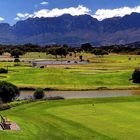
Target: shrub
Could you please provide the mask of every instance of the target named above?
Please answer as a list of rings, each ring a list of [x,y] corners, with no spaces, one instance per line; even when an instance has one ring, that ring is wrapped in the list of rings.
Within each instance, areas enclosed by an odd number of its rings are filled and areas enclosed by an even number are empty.
[[[140,55],[140,51],[139,51],[135,53],[138,55]]]
[[[64,100],[65,98],[61,96],[57,96],[51,97],[52,96],[48,97],[45,99],[50,100]]]
[[[17,87],[14,85],[8,82],[4,81],[0,81],[0,96],[1,100],[5,103],[10,102],[15,99],[20,95],[20,93]]]
[[[34,94],[34,98],[37,99],[43,99],[45,95],[44,90],[41,88],[39,88],[35,90]]]
[[[14,64],[15,67],[20,66],[20,64]]]
[[[134,83],[140,83],[140,68],[136,68],[132,75],[133,84]]]
[[[80,61],[83,61],[83,56],[81,54],[79,57]]]
[[[20,59],[18,58],[16,58],[15,57],[14,62],[18,62],[16,63],[20,62]]]
[[[0,72],[1,74],[4,73],[8,73],[8,70],[3,68],[0,68]]]
[[[40,66],[40,68],[44,69],[46,67],[44,66]]]

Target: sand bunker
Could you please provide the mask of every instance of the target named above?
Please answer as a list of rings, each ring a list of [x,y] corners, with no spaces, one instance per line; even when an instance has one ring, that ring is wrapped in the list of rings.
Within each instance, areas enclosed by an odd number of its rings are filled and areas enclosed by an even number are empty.
[[[0,130],[11,130],[16,131],[20,130],[20,127],[14,122],[9,121],[6,117],[4,117],[1,115],[0,114],[1,119],[0,126]]]
[[[3,131],[1,130],[6,130],[19,131],[20,129],[20,128],[16,123],[12,122],[13,123],[9,124],[9,128],[5,129],[0,122],[0,130]]]

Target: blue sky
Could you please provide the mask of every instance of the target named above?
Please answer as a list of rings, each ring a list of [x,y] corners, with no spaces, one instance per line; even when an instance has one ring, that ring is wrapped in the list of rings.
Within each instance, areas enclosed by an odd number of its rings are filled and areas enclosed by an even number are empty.
[[[89,14],[94,17],[98,18],[100,20],[114,16],[124,16],[125,14],[129,14],[135,11],[140,13],[140,0],[0,0],[0,18],[1,22],[6,22],[12,24],[13,24],[19,20],[23,20],[30,17],[39,17],[43,16],[45,17],[58,16],[66,12],[70,13],[73,12],[72,15]]]

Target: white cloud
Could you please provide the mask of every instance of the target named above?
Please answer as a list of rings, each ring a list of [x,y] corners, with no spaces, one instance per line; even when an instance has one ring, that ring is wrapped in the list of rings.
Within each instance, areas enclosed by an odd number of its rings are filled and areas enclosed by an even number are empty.
[[[44,5],[48,5],[50,3],[46,1],[44,1],[39,4]]]
[[[33,15],[28,13],[23,14],[21,13],[17,13],[17,18],[16,16],[15,20],[23,20],[33,17]]]
[[[74,16],[76,15],[80,15],[89,14],[90,10],[87,8],[81,5],[79,5],[79,6],[75,8],[76,7],[73,7],[61,9],[56,8],[51,10],[43,9],[39,11],[34,13],[34,17],[56,17],[60,16],[64,14],[70,14]]]
[[[79,15],[90,14],[91,10],[89,8],[82,6],[84,5],[80,5],[77,7],[73,7],[61,9],[57,8],[51,10],[47,9],[43,9],[35,12],[33,14],[25,13],[27,14],[18,13],[16,18],[14,19],[17,20],[24,20],[28,18],[29,18],[33,17],[31,18],[40,17],[38,18],[43,17],[56,17],[60,16],[64,14],[70,14],[74,16]]]
[[[17,20],[24,20],[28,18],[43,17],[56,17],[60,16],[64,14],[71,14],[72,16],[81,15],[87,14],[92,16],[93,17],[99,19],[97,20],[102,20],[107,18],[118,17],[123,17],[123,16],[131,14],[133,12],[140,13],[140,6],[132,7],[133,8],[129,7],[125,7],[113,9],[98,9],[95,13],[94,15],[91,10],[88,8],[82,5],[80,5],[76,7],[63,8],[63,9],[56,8],[51,10],[47,9],[42,9],[31,14],[27,13],[23,14],[24,13],[18,13],[16,18],[14,19]]]
[[[5,19],[2,17],[0,17],[0,21],[4,21]]]
[[[102,20],[107,18],[118,17],[122,17],[126,15],[129,15],[134,12],[139,13],[140,13],[140,6],[138,6],[134,7],[130,8],[132,7],[125,7],[114,9],[101,9],[97,10],[93,16],[93,17],[99,19],[97,20]]]

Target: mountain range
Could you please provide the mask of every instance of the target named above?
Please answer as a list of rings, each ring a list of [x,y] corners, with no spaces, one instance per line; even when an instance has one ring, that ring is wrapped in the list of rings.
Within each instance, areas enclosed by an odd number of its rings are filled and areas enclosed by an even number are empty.
[[[133,42],[140,41],[140,14],[138,13],[132,13],[131,15],[127,15],[123,17],[116,17],[107,19],[100,21],[88,15],[72,16],[68,14],[61,15],[63,16],[48,18],[29,18],[29,19],[17,22],[15,25],[11,26],[9,24],[5,23],[1,23],[0,26],[0,44],[23,44],[30,43],[42,45],[51,44],[64,44],[77,45],[88,42],[91,43],[96,46],[104,45],[119,44],[125,44]]]

